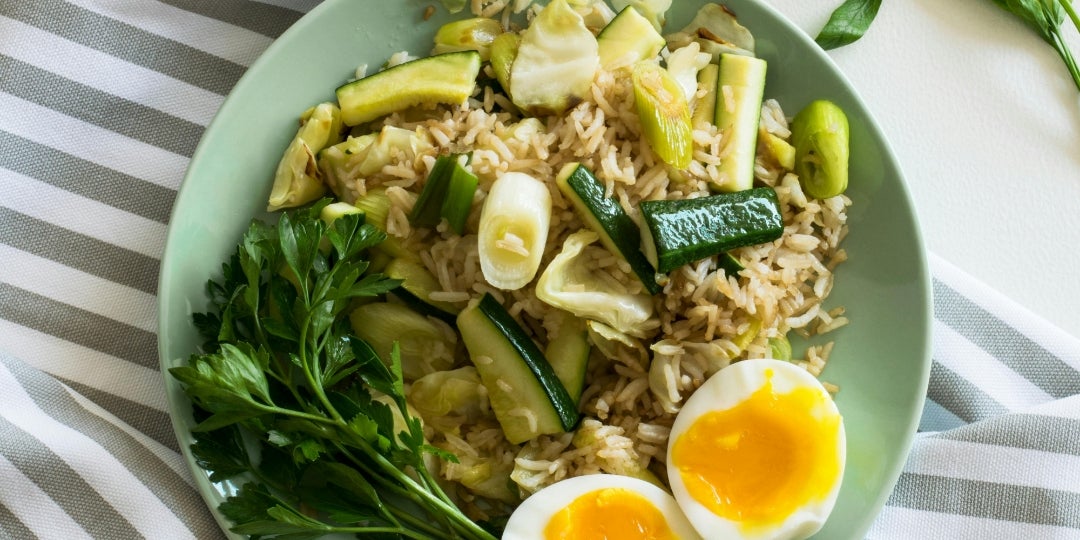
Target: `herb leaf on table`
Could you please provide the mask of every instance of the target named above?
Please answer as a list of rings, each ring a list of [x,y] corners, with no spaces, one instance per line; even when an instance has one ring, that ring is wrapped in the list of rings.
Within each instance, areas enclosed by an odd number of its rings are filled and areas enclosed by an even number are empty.
[[[371,271],[366,252],[386,238],[384,232],[365,222],[362,213],[340,217],[327,226],[319,216],[328,199],[307,208],[284,213],[275,226],[253,221],[234,253],[222,268],[222,278],[207,283],[213,312],[194,315],[195,325],[207,340],[203,353],[192,355],[186,365],[169,369],[197,408],[192,453],[214,482],[232,478],[242,488],[219,507],[234,524],[232,530],[240,534],[298,540],[334,533],[352,533],[392,538],[454,538],[491,540],[495,538],[459,511],[424,464],[427,454],[454,461],[454,456],[426,443],[420,420],[410,415],[405,399],[398,346],[383,359],[366,343],[352,335],[347,316],[356,298],[379,296],[399,286],[399,281]]]
[[[882,0],[846,0],[839,7],[835,9],[815,40],[824,49],[829,50],[853,43],[863,36],[877,15]]]

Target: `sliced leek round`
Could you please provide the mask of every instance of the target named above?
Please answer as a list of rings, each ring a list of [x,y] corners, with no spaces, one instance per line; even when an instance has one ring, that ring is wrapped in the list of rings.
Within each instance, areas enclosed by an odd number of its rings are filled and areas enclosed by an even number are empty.
[[[526,174],[518,172],[508,172],[499,177],[493,184],[482,208],[479,225],[478,244],[479,259],[484,277],[491,285],[504,290],[516,290],[527,284],[535,277],[545,248],[550,221],[552,204],[550,192],[544,183]]]
[[[500,23],[494,19],[482,17],[449,22],[438,29],[434,39],[433,54],[471,50],[477,51],[480,55],[482,61],[489,61],[491,44],[503,31]]]
[[[634,66],[632,77],[636,109],[642,125],[643,136],[653,151],[661,160],[678,169],[684,169],[690,166],[693,152],[692,125],[689,106],[681,87],[667,71],[654,62],[642,61]]]

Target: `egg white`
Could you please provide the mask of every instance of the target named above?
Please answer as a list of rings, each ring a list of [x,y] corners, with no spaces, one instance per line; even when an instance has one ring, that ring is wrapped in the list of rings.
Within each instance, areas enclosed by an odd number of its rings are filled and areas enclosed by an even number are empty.
[[[697,540],[701,538],[687,519],[672,496],[660,488],[646,481],[626,476],[607,474],[596,474],[576,477],[560,481],[537,492],[524,501],[512,514],[504,530],[501,540],[544,540],[544,531],[552,517],[580,496],[593,491],[606,488],[620,488],[630,490],[642,496],[654,505],[667,520],[668,526],[677,538],[684,540]]]
[[[823,415],[840,416],[835,404],[818,379],[799,366],[784,361],[769,359],[754,359],[734,363],[713,375],[689,398],[679,413],[672,427],[667,452],[668,475],[672,493],[688,519],[705,538],[742,539],[799,540],[809,537],[820,530],[834,507],[842,480],[846,457],[846,438],[843,423],[840,423],[835,452],[839,474],[822,499],[806,503],[786,518],[770,526],[757,527],[750,533],[743,531],[739,523],[717,515],[694,499],[690,494],[672,457],[674,442],[681,436],[702,416],[710,412],[729,409],[741,403],[767,383],[766,371],[771,370],[773,390],[777,394],[786,394],[798,388],[808,388],[825,395]]]

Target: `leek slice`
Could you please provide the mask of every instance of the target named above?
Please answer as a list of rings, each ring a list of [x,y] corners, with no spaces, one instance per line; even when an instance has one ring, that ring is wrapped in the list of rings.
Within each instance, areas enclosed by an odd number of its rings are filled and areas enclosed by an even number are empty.
[[[482,61],[488,61],[490,57],[490,48],[496,37],[502,33],[502,27],[497,20],[484,17],[480,17],[450,22],[440,27],[434,38],[434,46],[432,54],[438,54],[471,50],[478,52]]]
[[[654,62],[642,61],[635,65],[632,76],[636,108],[642,127],[644,138],[660,159],[678,169],[686,169],[690,165],[693,154],[692,126],[689,106],[682,89],[667,71]]]
[[[494,182],[481,210],[478,239],[479,257],[484,278],[492,285],[503,290],[517,290],[535,278],[546,244],[552,208],[551,194],[544,183],[526,174],[518,172],[510,172],[502,175]]]
[[[510,76],[511,68],[517,56],[521,41],[521,35],[512,32],[508,32],[499,35],[493,42],[490,49],[490,64],[501,87],[509,96],[510,90]]]

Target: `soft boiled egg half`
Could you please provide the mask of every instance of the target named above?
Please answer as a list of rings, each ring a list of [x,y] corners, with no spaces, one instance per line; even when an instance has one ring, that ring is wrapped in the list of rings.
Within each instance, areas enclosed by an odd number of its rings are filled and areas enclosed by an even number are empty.
[[[775,359],[739,361],[713,375],[688,399],[673,425],[667,452],[668,475],[673,494],[688,519],[703,537],[722,539],[805,539],[821,529],[835,503],[845,467],[846,441],[842,419],[829,393],[813,375],[797,365]]]
[[[502,540],[697,540],[701,538],[685,517],[673,497],[657,486],[633,477],[605,474],[597,474],[576,477],[560,481],[537,492],[524,501],[512,514],[503,532]]]

